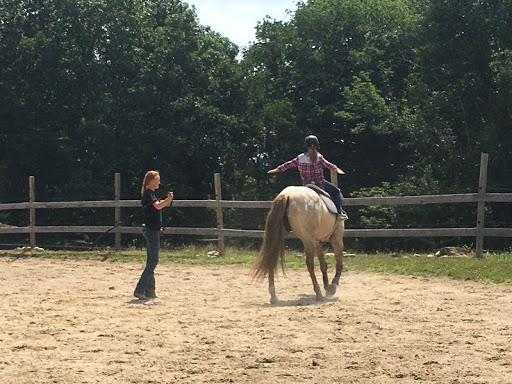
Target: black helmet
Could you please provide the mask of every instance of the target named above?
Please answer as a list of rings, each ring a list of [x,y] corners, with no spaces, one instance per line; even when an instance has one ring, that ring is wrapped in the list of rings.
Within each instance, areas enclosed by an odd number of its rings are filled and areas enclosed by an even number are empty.
[[[305,138],[305,147],[307,148],[311,146],[315,146],[318,150],[320,148],[319,141],[317,137],[313,135],[310,135]]]

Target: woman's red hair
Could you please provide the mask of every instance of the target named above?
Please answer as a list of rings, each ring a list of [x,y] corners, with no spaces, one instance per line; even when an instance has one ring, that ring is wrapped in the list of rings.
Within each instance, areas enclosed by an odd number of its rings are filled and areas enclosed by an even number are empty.
[[[141,205],[142,203],[142,197],[143,197],[149,183],[158,176],[159,176],[159,171],[153,170],[149,170],[151,171],[147,171],[145,175],[142,183],[141,192]]]

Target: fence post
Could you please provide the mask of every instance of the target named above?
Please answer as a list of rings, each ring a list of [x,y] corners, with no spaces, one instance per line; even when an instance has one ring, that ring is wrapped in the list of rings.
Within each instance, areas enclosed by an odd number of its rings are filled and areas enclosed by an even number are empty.
[[[36,235],[34,227],[35,227],[35,210],[36,209],[31,206],[30,205],[29,212],[29,221],[30,233],[29,244],[31,248],[37,247],[36,246]],[[30,204],[35,202],[35,177],[33,176],[29,176],[29,200]]]
[[[330,179],[331,183],[337,187],[338,187],[338,175],[336,171],[332,169],[330,171]]]
[[[486,185],[487,179],[488,153],[482,153],[481,156],[480,171],[479,180],[478,195],[477,218],[477,226],[476,247],[475,256],[478,258],[483,258],[484,227],[485,205]]]
[[[218,204],[222,198],[220,174],[220,173],[214,173],[215,197]],[[222,208],[219,204],[216,208],[217,218],[217,229],[223,229],[223,215]],[[225,248],[224,235],[220,234],[218,236],[218,252],[222,257],[225,253]]]
[[[119,231],[119,226],[121,223],[121,207],[116,205],[115,210],[115,249],[118,250],[121,248],[121,234]],[[116,203],[119,203],[121,196],[121,186],[120,173],[115,173],[115,181],[114,179],[115,185],[114,184],[115,192],[115,199]]]

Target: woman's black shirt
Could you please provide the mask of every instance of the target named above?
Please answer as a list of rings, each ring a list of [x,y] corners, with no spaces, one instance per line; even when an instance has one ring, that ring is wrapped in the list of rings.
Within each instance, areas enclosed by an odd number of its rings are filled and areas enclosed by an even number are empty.
[[[161,212],[153,206],[154,202],[158,201],[154,191],[150,189],[146,189],[142,198],[141,202],[143,206],[143,217],[146,228],[153,230],[159,230],[162,226],[162,216]]]

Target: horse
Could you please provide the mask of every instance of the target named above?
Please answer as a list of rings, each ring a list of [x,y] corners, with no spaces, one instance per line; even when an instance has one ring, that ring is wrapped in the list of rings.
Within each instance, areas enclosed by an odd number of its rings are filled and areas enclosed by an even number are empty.
[[[344,220],[336,219],[336,215],[330,212],[317,192],[305,186],[289,186],[282,190],[273,201],[271,209],[266,217],[263,241],[256,260],[252,268],[253,279],[262,280],[268,276],[269,284],[270,302],[275,305],[278,301],[275,291],[274,278],[279,262],[284,275],[284,263],[285,237],[290,229],[303,243],[306,256],[306,263],[316,295],[316,300],[320,301],[324,299],[322,292],[315,275],[314,266],[314,256],[318,257],[322,274],[324,288],[328,297],[336,293],[343,267],[343,236],[345,228]],[[332,246],[335,255],[336,263],[335,275],[330,285],[328,278],[327,267],[321,242],[329,242]]]

